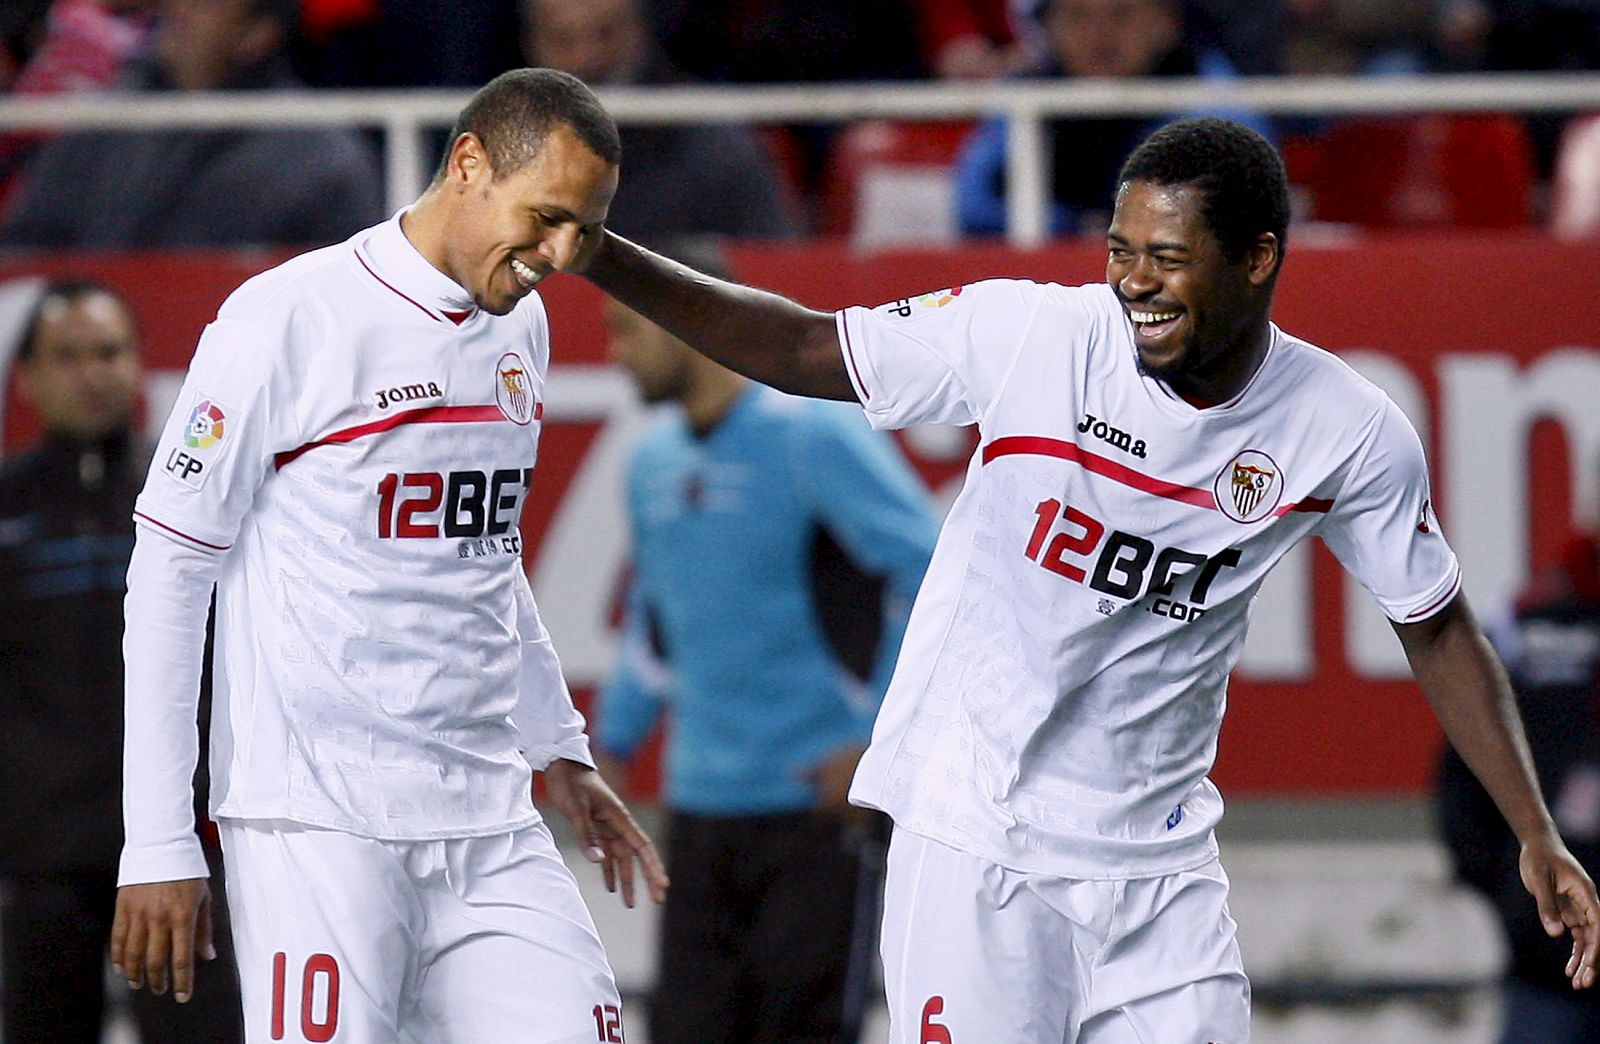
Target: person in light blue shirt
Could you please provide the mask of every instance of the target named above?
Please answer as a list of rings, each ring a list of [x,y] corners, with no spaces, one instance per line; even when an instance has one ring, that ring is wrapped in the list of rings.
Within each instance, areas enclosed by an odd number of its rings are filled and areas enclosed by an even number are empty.
[[[905,620],[938,533],[927,494],[889,439],[871,431],[857,406],[787,397],[713,364],[641,317],[613,303],[607,309],[613,355],[630,373],[646,402],[677,404],[651,428],[631,461],[626,499],[634,546],[634,571],[619,668],[599,694],[594,737],[602,756],[627,760],[667,713],[663,799],[669,810],[674,887],[663,913],[660,977],[651,1007],[651,1039],[662,1044],[850,1041],[856,1039],[867,984],[875,904],[862,902],[876,877],[876,814],[848,806],[846,792],[894,663]]]

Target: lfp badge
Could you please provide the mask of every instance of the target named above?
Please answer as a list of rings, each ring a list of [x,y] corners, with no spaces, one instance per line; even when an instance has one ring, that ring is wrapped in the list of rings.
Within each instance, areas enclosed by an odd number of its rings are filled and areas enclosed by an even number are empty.
[[[207,449],[221,441],[225,433],[225,415],[222,409],[207,398],[196,404],[189,417],[184,434],[184,441],[187,446],[198,449]]]

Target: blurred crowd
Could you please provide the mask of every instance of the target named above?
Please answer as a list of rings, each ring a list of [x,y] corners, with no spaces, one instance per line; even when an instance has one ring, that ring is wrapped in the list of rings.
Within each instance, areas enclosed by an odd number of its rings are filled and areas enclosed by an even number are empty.
[[[1192,77],[1220,80],[1255,75],[1413,76],[1439,72],[1576,71],[1600,68],[1600,0],[813,0],[241,0],[11,0],[0,9],[0,88],[24,96],[100,90],[188,91],[315,87],[472,87],[518,64],[548,65],[574,72],[592,85]],[[0,243],[26,247],[124,247],[326,242],[374,221],[382,210],[381,139],[351,131],[277,129],[0,134]],[[1006,217],[1006,124],[990,120],[810,126],[626,126],[624,185],[613,210],[612,227],[645,241],[687,233],[758,237],[851,231],[861,216],[862,170],[878,162],[935,169],[954,235],[1001,234]],[[1600,115],[1487,113],[1290,119],[1230,110],[1280,143],[1296,187],[1297,218],[1383,227],[1501,227],[1546,224],[1568,237],[1600,231]],[[1059,235],[1102,231],[1114,172],[1130,146],[1164,118],[1054,119],[1046,129],[1052,161],[1050,228]],[[236,205],[241,185],[250,186],[252,206]]]

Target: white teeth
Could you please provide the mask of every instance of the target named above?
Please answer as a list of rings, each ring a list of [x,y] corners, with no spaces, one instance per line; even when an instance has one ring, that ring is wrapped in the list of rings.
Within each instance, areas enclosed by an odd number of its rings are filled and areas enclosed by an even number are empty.
[[[531,285],[539,281],[539,275],[521,260],[513,257],[510,262],[513,271],[521,280]]]
[[[1163,322],[1177,317],[1179,313],[1154,313],[1134,311],[1130,310],[1130,317],[1134,323],[1142,324]]]

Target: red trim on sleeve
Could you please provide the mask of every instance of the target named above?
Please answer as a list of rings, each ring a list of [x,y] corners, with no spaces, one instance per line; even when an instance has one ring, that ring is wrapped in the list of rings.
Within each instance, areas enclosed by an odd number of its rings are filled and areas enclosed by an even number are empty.
[[[870,391],[863,380],[853,352],[853,347],[848,326],[848,316],[841,311],[839,327],[844,331],[844,345],[846,358],[857,387],[860,389],[864,403],[870,402],[871,396]]]
[[[231,545],[217,545],[199,539],[173,527],[167,525],[142,512],[136,510],[133,514],[135,518],[143,521],[150,525],[198,546],[211,550],[222,552],[228,550]]]
[[[1141,473],[1118,462],[1085,450],[1071,442],[1046,437],[1030,436],[1011,436],[997,439],[982,448],[984,465],[999,457],[1018,454],[1050,456],[1075,462],[1087,470],[1146,493],[1212,510],[1218,510],[1212,491],[1172,483]]]
[[[380,420],[334,432],[322,438],[274,456],[274,467],[279,470],[306,452],[324,445],[348,443],[364,437],[409,424],[497,422],[506,421],[506,417],[497,405],[474,405],[470,406],[445,406],[427,407],[403,412]],[[535,404],[536,415],[542,412],[542,404]]]

